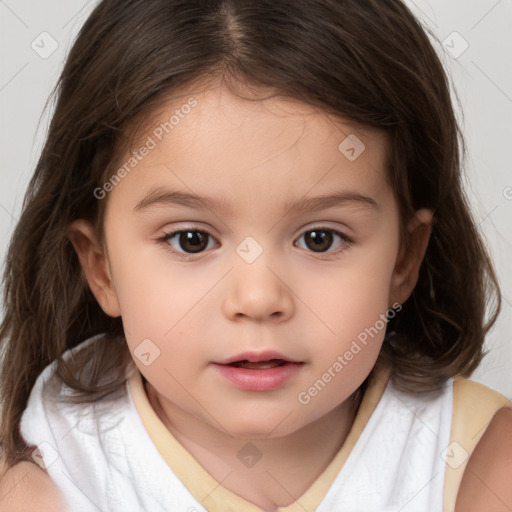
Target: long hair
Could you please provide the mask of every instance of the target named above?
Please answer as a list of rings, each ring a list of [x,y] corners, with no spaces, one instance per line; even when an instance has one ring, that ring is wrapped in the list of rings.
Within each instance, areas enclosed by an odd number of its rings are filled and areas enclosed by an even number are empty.
[[[146,115],[172,94],[199,80],[219,77],[235,92],[243,84],[301,100],[335,116],[387,132],[389,143],[388,175],[399,205],[402,227],[418,208],[434,209],[433,230],[415,290],[389,325],[379,358],[392,361],[395,384],[410,391],[437,390],[450,376],[469,376],[482,360],[484,336],[497,318],[500,302],[497,280],[461,185],[461,136],[451,103],[449,81],[425,30],[400,0],[119,0],[104,0],[93,10],[73,44],[54,93],[55,107],[45,144],[24,198],[23,211],[8,248],[4,278],[4,318],[0,328],[1,369],[0,392],[2,410],[0,442],[9,465],[29,456],[29,449],[19,432],[20,420],[36,378],[48,363],[58,359],[58,375],[84,401],[93,401],[121,389],[130,357],[123,334],[122,319],[106,316],[90,291],[68,235],[68,226],[80,217],[94,223],[101,238],[105,200],[99,201],[92,192],[107,180],[123,146]],[[60,356],[91,336],[104,333],[105,340],[66,362]]]

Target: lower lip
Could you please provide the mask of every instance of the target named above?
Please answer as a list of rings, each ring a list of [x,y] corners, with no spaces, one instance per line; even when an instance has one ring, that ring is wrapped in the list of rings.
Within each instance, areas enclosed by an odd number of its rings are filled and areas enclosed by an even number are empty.
[[[277,367],[265,369],[249,369],[236,367],[227,365],[215,364],[221,374],[229,381],[237,387],[243,390],[250,391],[271,391],[277,389],[282,386],[287,382],[300,370],[302,363],[288,363]]]

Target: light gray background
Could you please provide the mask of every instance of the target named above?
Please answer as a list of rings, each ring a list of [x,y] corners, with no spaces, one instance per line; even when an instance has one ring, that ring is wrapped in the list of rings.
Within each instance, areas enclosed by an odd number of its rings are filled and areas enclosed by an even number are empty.
[[[503,292],[503,309],[496,326],[486,341],[490,353],[472,378],[489,386],[512,398],[512,246],[512,172],[512,74],[510,64],[512,44],[512,0],[483,0],[467,2],[463,0],[406,0],[408,4],[443,43],[436,46],[451,74],[462,108],[459,114],[468,145],[467,174],[467,189],[476,217],[486,239],[495,262]],[[20,212],[24,192],[38,157],[48,124],[48,115],[42,118],[38,126],[45,102],[56,81],[66,54],[79,29],[97,1],[71,0],[62,1],[0,0],[0,208],[0,263],[3,269],[4,256],[8,241]],[[56,43],[57,48],[48,56]]]

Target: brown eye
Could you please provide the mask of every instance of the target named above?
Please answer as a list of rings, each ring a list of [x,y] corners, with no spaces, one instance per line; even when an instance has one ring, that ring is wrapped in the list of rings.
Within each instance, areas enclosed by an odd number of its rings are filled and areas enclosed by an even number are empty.
[[[333,236],[331,232],[322,230],[316,230],[314,231],[310,231],[305,234],[305,242],[308,248],[316,252],[323,252],[329,249],[332,244],[333,240]]]
[[[341,233],[335,230],[326,228],[319,228],[306,231],[298,240],[303,240],[302,244],[298,243],[298,246],[316,253],[335,252],[342,247],[348,244],[349,240]],[[338,241],[339,238],[342,241]]]
[[[169,233],[163,238],[176,252],[191,254],[199,253],[208,248],[210,238],[212,238],[209,234],[203,231],[195,230],[182,230]]]

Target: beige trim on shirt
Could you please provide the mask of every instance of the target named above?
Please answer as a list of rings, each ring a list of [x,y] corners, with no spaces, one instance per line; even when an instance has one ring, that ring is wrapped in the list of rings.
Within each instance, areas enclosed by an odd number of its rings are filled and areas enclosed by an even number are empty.
[[[140,372],[135,370],[128,381],[132,399],[144,425],[159,452],[172,470],[196,500],[210,512],[261,512],[261,509],[224,487],[212,477],[174,437],[164,425],[151,406],[142,382]],[[457,494],[467,461],[496,411],[510,402],[501,394],[483,385],[465,378],[458,377],[454,379],[453,410],[450,444],[445,456],[447,461],[444,487],[444,512],[453,512]],[[344,443],[334,458],[325,470],[299,499],[289,506],[278,508],[276,512],[302,512],[306,510],[315,510],[321,503],[350,454],[382,395],[390,376],[390,367],[381,367],[372,373],[366,390],[352,426]]]
[[[130,392],[136,408],[147,431],[161,455],[179,479],[184,484],[195,499],[210,512],[261,512],[260,508],[220,485],[192,456],[176,439],[165,426],[152,408],[143,385],[140,373],[137,369],[128,380]],[[371,374],[368,385],[351,428],[342,447],[325,470],[299,499],[289,506],[278,508],[277,512],[304,512],[304,510],[316,510],[339,473],[382,395],[390,375],[390,367],[383,367]]]
[[[458,376],[454,381],[452,427],[449,448],[445,455],[447,464],[446,469],[444,491],[444,512],[454,512],[457,494],[469,457],[475,448],[497,410],[511,403],[505,396],[482,384]]]

